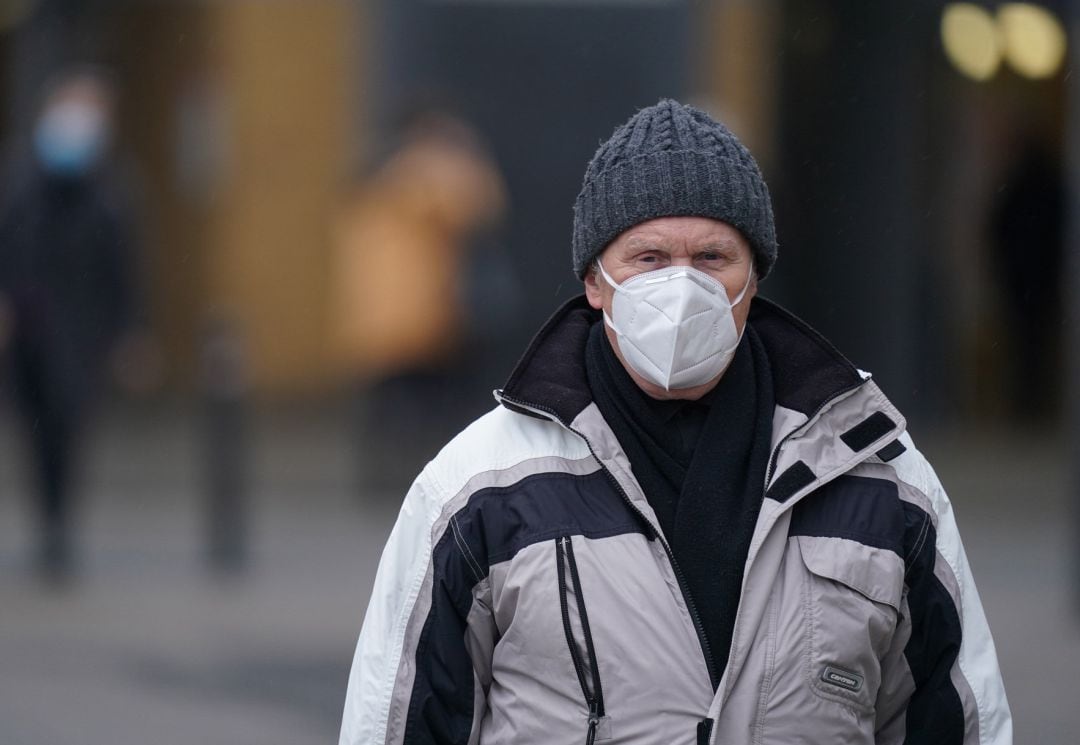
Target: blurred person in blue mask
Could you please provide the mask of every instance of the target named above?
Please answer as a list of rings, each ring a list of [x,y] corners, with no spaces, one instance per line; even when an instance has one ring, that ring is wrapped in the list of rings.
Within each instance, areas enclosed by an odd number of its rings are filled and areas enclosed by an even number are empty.
[[[571,257],[584,293],[554,312],[497,395],[498,406],[459,434],[423,469],[407,495],[382,557],[350,674],[340,741],[344,745],[622,742],[703,745],[758,743],[1011,743],[1011,718],[992,641],[947,495],[906,431],[905,419],[873,381],[808,325],[758,294],[778,255],[770,193],[751,154],[728,129],[699,110],[666,99],[637,113],[602,144],[588,167],[575,205]]]
[[[135,241],[134,215],[123,183],[111,161],[114,92],[110,81],[98,70],[81,68],[59,75],[46,90],[29,143],[9,165],[0,202],[0,346],[9,368],[7,378],[25,426],[25,440],[32,455],[37,493],[38,567],[49,577],[65,578],[73,567],[72,503],[73,468],[84,418],[108,370],[128,366],[137,343],[131,334],[136,314]]]

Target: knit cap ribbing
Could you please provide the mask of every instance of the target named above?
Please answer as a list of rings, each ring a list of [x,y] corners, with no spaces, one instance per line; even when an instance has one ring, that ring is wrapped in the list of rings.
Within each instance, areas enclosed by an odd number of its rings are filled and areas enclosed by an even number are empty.
[[[738,229],[751,245],[758,277],[765,278],[776,259],[777,247],[770,194],[752,154],[727,128],[699,110],[668,98],[638,112],[600,146],[586,170],[583,185],[574,205],[573,271],[582,279],[592,261],[617,235],[642,222],[664,216],[701,216],[720,220]]]

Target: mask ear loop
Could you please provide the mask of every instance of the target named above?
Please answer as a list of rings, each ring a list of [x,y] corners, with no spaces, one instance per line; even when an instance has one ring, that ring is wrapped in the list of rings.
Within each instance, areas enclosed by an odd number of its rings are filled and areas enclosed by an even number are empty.
[[[737,296],[736,300],[731,303],[731,307],[733,308],[742,302],[745,295],[754,276],[754,264],[751,262],[747,280],[743,288]]]
[[[616,291],[626,292],[626,290],[616,283],[604,269],[599,259],[596,259],[595,264],[604,280]]]
[[[731,309],[733,310],[735,306],[742,302],[752,280],[754,276],[754,266],[752,261],[750,265],[750,270],[747,281],[734,303],[731,303]],[[747,318],[741,331],[739,332],[737,340],[734,346],[737,348],[741,342],[742,339],[749,324],[749,319]]]
[[[595,265],[606,282],[616,291],[626,292],[626,291],[613,281],[604,269],[599,259],[596,259]],[[603,319],[606,325],[616,332],[617,334],[622,335],[620,331],[616,327],[606,311],[602,311]]]

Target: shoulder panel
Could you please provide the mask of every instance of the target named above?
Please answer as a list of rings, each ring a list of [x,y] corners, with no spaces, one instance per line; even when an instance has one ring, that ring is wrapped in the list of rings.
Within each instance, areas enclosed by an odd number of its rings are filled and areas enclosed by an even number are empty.
[[[497,406],[471,424],[447,444],[426,467],[422,476],[432,481],[448,499],[457,494],[471,481],[481,474],[506,470],[533,459],[576,461],[591,460],[592,456],[585,441],[554,421],[538,419],[513,412],[501,406]],[[581,471],[581,465],[571,470]]]

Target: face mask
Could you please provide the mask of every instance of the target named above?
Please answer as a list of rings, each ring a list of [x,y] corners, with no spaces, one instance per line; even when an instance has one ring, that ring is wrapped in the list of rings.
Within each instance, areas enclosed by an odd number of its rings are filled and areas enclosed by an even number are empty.
[[[733,303],[729,300],[724,286],[710,275],[690,267],[672,266],[636,275],[617,285],[597,261],[601,275],[615,290],[612,305],[612,316],[604,315],[605,322],[615,331],[622,357],[632,369],[645,379],[666,390],[690,388],[705,384],[724,371],[733,357],[740,338],[731,310],[742,301],[753,275],[752,265],[745,285]]]
[[[35,150],[42,165],[48,172],[60,175],[75,176],[87,173],[94,167],[104,152],[107,139],[106,125],[103,113],[96,107],[82,103],[70,102],[56,105],[44,113],[35,130],[34,137]]]

